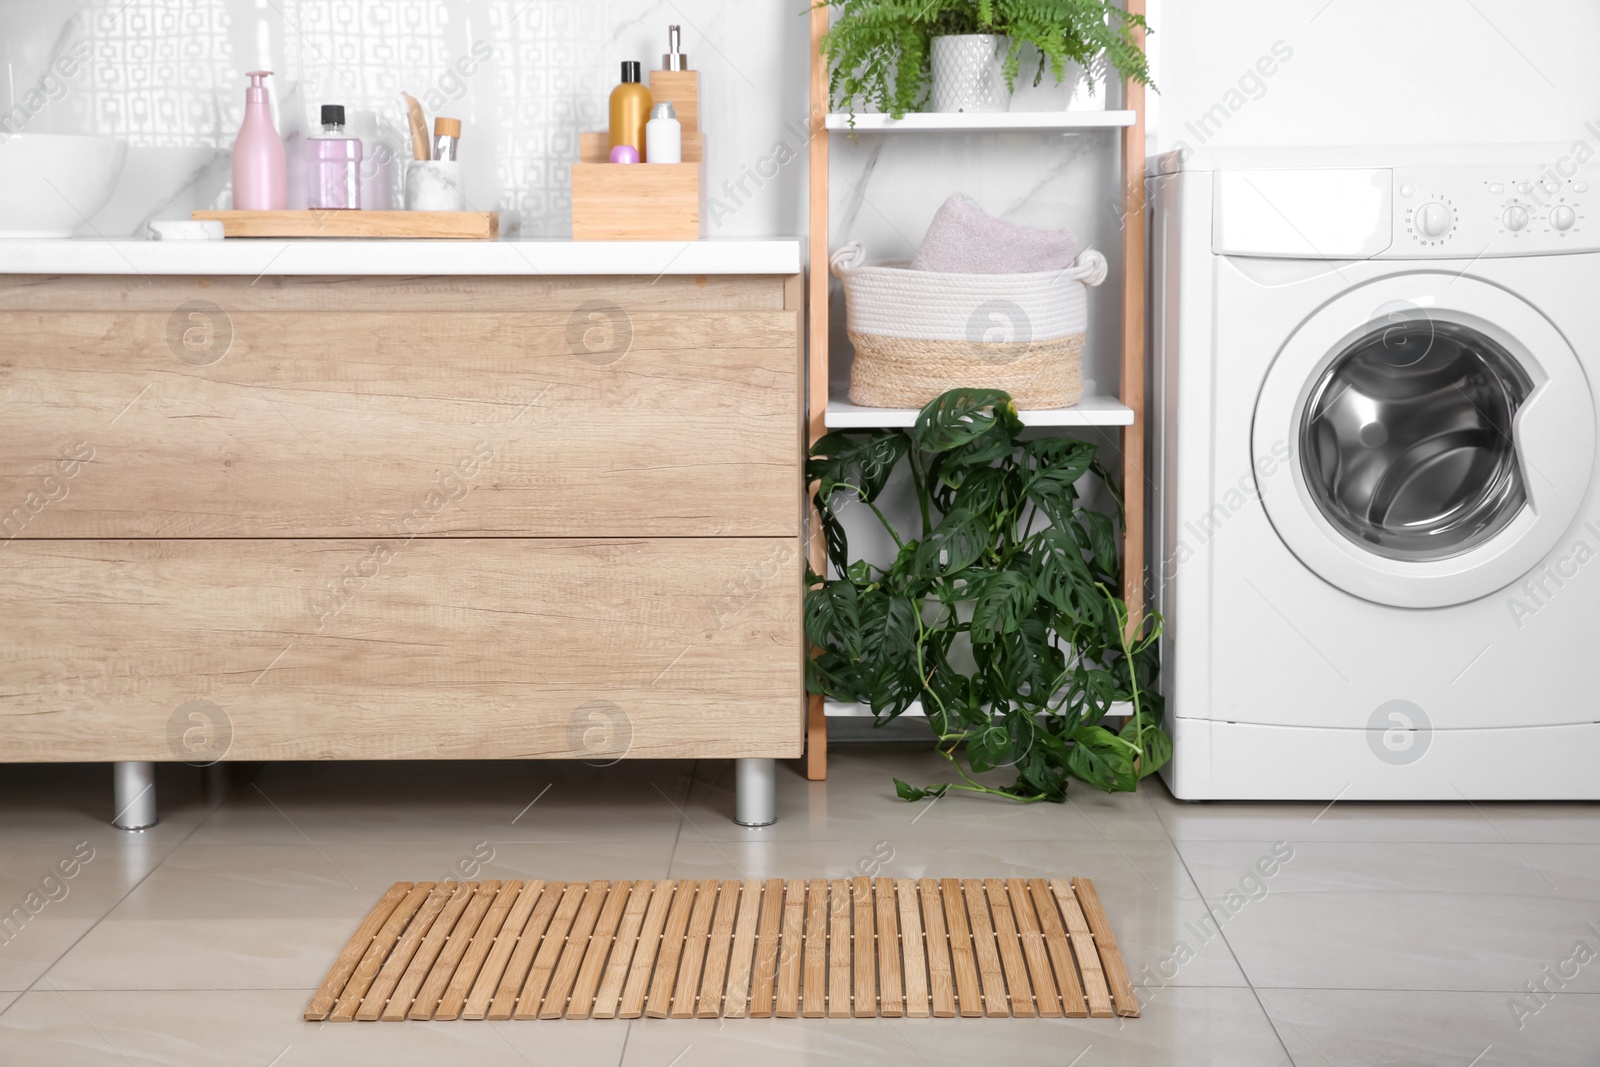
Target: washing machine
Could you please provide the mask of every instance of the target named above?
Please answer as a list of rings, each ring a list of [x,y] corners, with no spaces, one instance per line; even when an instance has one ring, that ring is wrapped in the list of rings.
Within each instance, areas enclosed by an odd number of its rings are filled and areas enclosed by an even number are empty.
[[[1600,799],[1600,494],[1597,490],[1595,377],[1600,373],[1600,174],[1592,163],[1600,143],[1556,146],[1184,152],[1152,160],[1152,339],[1149,542],[1158,609],[1164,614],[1163,685],[1176,752],[1164,778],[1179,799]]]

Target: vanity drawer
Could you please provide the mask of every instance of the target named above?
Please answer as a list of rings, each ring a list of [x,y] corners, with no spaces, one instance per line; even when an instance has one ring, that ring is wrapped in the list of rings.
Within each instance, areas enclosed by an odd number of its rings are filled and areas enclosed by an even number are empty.
[[[800,541],[791,538],[559,539],[340,539],[313,540],[12,541],[0,607],[0,751],[17,761],[270,759],[509,758],[704,758],[800,755],[803,706]]]
[[[312,310],[260,300],[241,309],[191,299],[172,309],[0,310],[0,539],[129,537],[616,536],[796,536],[801,516],[801,384],[796,311],[734,307],[677,310],[642,300],[635,311],[601,300],[531,311]]]

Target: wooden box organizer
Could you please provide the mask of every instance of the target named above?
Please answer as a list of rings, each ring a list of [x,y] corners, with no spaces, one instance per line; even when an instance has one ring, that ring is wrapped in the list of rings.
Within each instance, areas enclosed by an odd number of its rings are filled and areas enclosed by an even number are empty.
[[[650,71],[649,85],[654,103],[672,102],[682,129],[682,164],[621,165],[609,163],[609,135],[607,131],[580,133],[580,160],[571,167],[572,235],[574,240],[696,240],[702,237],[703,143],[698,124],[698,71]]]

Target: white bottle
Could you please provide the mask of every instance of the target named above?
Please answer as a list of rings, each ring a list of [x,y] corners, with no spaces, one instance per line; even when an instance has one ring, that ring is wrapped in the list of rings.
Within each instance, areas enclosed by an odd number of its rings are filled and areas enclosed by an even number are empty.
[[[360,200],[363,210],[389,210],[397,208],[402,201],[398,191],[404,171],[401,152],[387,125],[380,127],[378,112],[369,110],[354,110],[349,113],[348,130],[363,142],[363,157],[360,169]],[[410,147],[407,143],[404,150],[409,155]]]
[[[652,116],[646,124],[645,131],[646,150],[645,159],[647,163],[675,164],[682,162],[682,138],[681,125],[677,119],[672,102],[663,102],[655,105],[652,110]]]

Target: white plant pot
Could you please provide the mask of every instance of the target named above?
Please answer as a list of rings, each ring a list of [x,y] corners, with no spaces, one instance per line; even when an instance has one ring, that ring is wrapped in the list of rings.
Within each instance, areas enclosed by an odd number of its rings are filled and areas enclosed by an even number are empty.
[[[932,78],[930,108],[933,112],[1004,112],[1010,109],[1011,94],[1007,89],[1002,71],[1002,64],[1011,41],[1001,35],[947,35],[932,38],[930,60]]]
[[[1071,60],[1066,63],[1063,79],[1058,84],[1047,65],[1039,85],[1031,84],[1038,62],[1038,52],[1031,46],[1026,46],[1020,57],[1020,69],[1010,111],[1018,112],[1061,111],[1099,111],[1107,109],[1108,65],[1102,56],[1093,63],[1094,83],[1090,85],[1085,68]]]
[[[1109,66],[1103,56],[1094,62],[1091,69],[1094,76],[1092,84],[1087,74],[1091,73],[1078,64],[1070,61],[1066,65],[1066,71],[1062,85],[1070,87],[1070,96],[1066,109],[1075,111],[1106,110],[1106,94],[1111,75]],[[1046,82],[1051,76],[1047,70],[1045,77]]]

